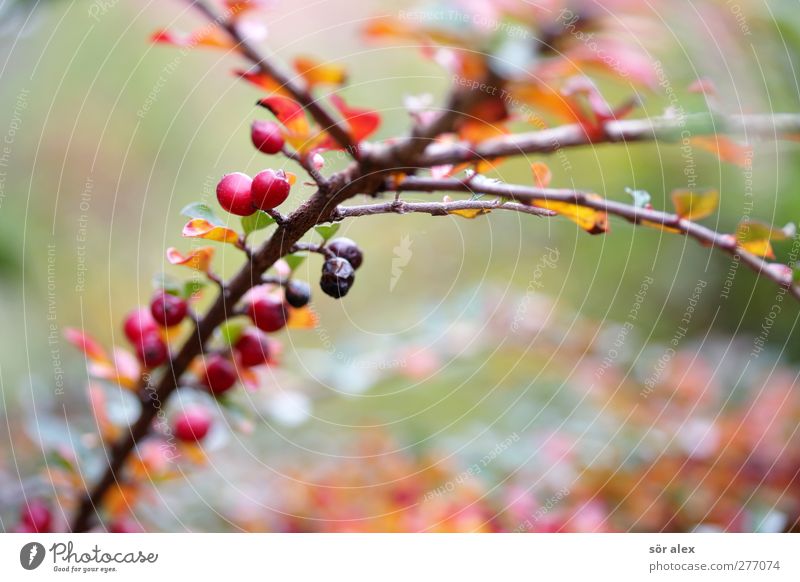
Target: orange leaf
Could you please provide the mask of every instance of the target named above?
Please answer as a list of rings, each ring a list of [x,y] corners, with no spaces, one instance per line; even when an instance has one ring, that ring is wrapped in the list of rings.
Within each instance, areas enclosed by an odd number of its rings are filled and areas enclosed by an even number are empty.
[[[734,164],[742,167],[746,167],[752,157],[752,148],[747,145],[743,145],[736,142],[726,136],[716,135],[710,136],[701,136],[690,138],[689,142],[694,146],[698,148],[712,153],[718,157],[721,161]]]
[[[201,218],[196,218],[187,222],[182,231],[182,236],[189,238],[199,238],[232,244],[236,244],[239,240],[239,236],[237,232],[231,229],[221,226],[215,225]]]
[[[228,50],[236,48],[236,46],[225,33],[217,28],[211,28],[207,27],[193,33],[177,33],[169,30],[163,29],[158,30],[151,35],[151,41],[157,44],[166,44],[182,48],[192,48],[201,47]]]
[[[581,228],[585,230],[590,234],[601,234],[608,231],[608,221],[606,213],[602,211],[568,202],[548,200],[536,200],[535,206],[551,210],[573,221]],[[602,200],[601,197],[595,194],[590,194],[586,196],[598,200]]]
[[[510,88],[516,98],[531,106],[554,116],[561,121],[569,123],[584,123],[585,119],[580,106],[572,96],[566,96],[550,85],[543,83],[517,83]]]
[[[293,65],[298,74],[302,76],[308,87],[310,89],[319,84],[342,85],[347,81],[347,73],[343,66],[335,64],[323,63],[312,57],[299,56],[294,59]]]
[[[282,85],[270,77],[259,72],[251,71],[247,71],[240,69],[234,69],[233,74],[257,87],[266,91],[269,93],[288,97],[289,95]]]
[[[308,306],[300,308],[293,308],[289,310],[289,315],[287,323],[287,327],[290,329],[312,329],[316,327],[318,323],[318,317]]]
[[[349,127],[351,139],[356,143],[359,143],[374,133],[379,128],[381,121],[380,115],[375,111],[363,108],[359,108],[348,106],[342,98],[337,95],[331,95],[331,101],[334,106],[339,112]]]
[[[535,162],[531,164],[531,169],[533,174],[535,186],[543,189],[548,187],[552,179],[552,174],[550,169],[544,162]]]
[[[182,265],[201,272],[208,273],[211,261],[214,255],[214,251],[213,247],[202,247],[192,250],[188,255],[184,256],[174,247],[170,247],[167,251],[166,255],[169,262],[174,265]]]
[[[83,352],[91,362],[109,362],[108,356],[98,342],[86,334],[75,328],[65,328],[64,335],[67,341]]]
[[[507,129],[501,125],[497,125],[476,120],[470,120],[461,124],[458,131],[459,137],[463,140],[473,144],[478,144],[486,140],[507,135],[509,133]]]
[[[224,4],[231,17],[235,19],[248,12],[266,8],[269,4],[264,0],[225,0]]]
[[[706,217],[713,213],[717,208],[719,200],[719,192],[716,190],[695,191],[682,189],[672,191],[671,197],[677,214],[682,218],[690,220],[698,220]]]
[[[281,96],[272,96],[260,100],[258,104],[270,110],[284,128],[283,136],[297,151],[304,153],[316,148],[327,136],[322,132],[312,135],[311,126],[301,105],[292,99]]]
[[[396,18],[390,17],[379,17],[370,21],[363,31],[365,38],[369,40],[403,40],[420,41],[423,35],[418,32],[415,28],[402,22]]]
[[[137,486],[133,484],[125,484],[115,483],[109,490],[105,497],[104,504],[105,509],[111,518],[118,518],[129,514],[137,502],[140,496],[140,492]]]
[[[101,438],[105,443],[116,439],[120,431],[111,421],[107,412],[106,396],[102,388],[98,385],[90,383],[87,388],[89,402],[99,430]]]

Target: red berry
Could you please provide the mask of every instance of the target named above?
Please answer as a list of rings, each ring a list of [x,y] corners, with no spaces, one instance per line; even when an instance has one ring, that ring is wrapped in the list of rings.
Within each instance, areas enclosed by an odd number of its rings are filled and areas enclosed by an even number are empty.
[[[135,344],[139,343],[142,337],[158,333],[158,327],[149,310],[145,308],[139,308],[128,315],[125,320],[124,325],[124,332],[127,338],[131,343]]]
[[[158,332],[155,332],[144,336],[135,344],[136,354],[141,363],[148,368],[155,368],[165,363],[169,357],[169,351],[166,344]]]
[[[264,210],[270,210],[280,205],[286,200],[290,192],[291,185],[285,174],[282,170],[275,171],[271,169],[267,169],[257,174],[252,182],[252,204],[257,208]]]
[[[182,298],[164,291],[160,291],[154,297],[151,302],[150,307],[151,315],[157,324],[166,327],[171,327],[180,323],[185,318],[188,308],[187,302]]]
[[[233,364],[227,359],[219,355],[213,355],[207,360],[204,380],[205,384],[213,394],[221,394],[233,387],[237,380],[236,370]]]
[[[252,179],[244,173],[236,172],[224,176],[217,186],[216,191],[218,201],[222,208],[232,214],[243,216],[249,216],[255,212],[252,202],[251,188],[252,184]]]
[[[251,130],[251,137],[253,144],[257,149],[266,154],[276,154],[283,148],[284,142],[280,127],[276,123],[267,121],[257,120],[252,123]]]
[[[243,332],[240,337],[235,346],[241,365],[245,367],[251,367],[260,365],[266,363],[269,359],[269,346],[267,338],[260,332],[256,330],[250,329]]]
[[[248,314],[256,327],[265,332],[274,332],[279,330],[286,325],[288,314],[285,304],[280,299],[270,296],[260,297],[252,301],[248,309]]]
[[[177,439],[186,442],[194,442],[202,440],[208,434],[212,421],[211,416],[205,409],[196,407],[185,410],[176,416],[173,420],[173,433]]]
[[[52,516],[47,504],[41,500],[33,499],[22,510],[20,516],[20,524],[19,529],[28,532],[49,532],[51,528]]]

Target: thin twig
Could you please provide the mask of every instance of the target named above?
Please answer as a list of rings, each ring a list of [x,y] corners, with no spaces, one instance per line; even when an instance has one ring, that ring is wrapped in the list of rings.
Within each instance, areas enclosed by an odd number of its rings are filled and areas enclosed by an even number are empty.
[[[478,193],[497,196],[528,204],[545,201],[554,201],[570,203],[615,215],[637,225],[647,222],[674,229],[693,238],[705,246],[715,247],[740,260],[753,270],[791,292],[792,296],[800,301],[800,287],[793,284],[791,273],[780,265],[771,263],[739,246],[735,236],[717,232],[700,224],[681,217],[675,214],[631,205],[598,197],[589,196],[589,192],[573,190],[541,188],[492,182],[472,182],[468,184],[456,179],[442,179],[409,177],[397,184],[386,188],[399,191],[430,192],[442,191],[447,192]]]
[[[353,155],[357,153],[356,147],[351,138],[349,132],[341,122],[336,120],[316,98],[304,87],[298,84],[266,58],[251,42],[240,33],[235,19],[218,16],[204,0],[187,0],[212,22],[216,22],[229,34],[236,44],[240,53],[252,62],[259,72],[274,80],[284,89],[289,92],[336,142],[346,151]]]
[[[382,214],[426,213],[435,216],[448,216],[460,211],[469,211],[474,210],[486,213],[496,210],[503,210],[514,211],[542,217],[557,216],[556,212],[514,202],[504,202],[496,200],[463,200],[448,202],[409,202],[402,200],[376,204],[345,206],[340,206],[333,216],[333,220],[338,221],[350,218]]]
[[[705,114],[694,114],[683,117],[622,120],[605,122],[603,138],[591,140],[580,125],[566,125],[486,140],[477,145],[464,142],[430,144],[417,161],[418,167],[428,167],[447,164],[453,164],[529,154],[543,154],[556,152],[564,148],[606,143],[653,141],[677,142],[695,137],[727,133],[745,136],[748,140],[793,138],[800,135],[800,116],[786,113],[770,115],[716,116]]]

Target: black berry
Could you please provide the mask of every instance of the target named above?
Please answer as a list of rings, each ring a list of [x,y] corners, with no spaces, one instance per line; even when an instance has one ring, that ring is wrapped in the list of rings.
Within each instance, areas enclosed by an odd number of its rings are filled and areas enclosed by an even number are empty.
[[[310,285],[304,281],[291,279],[286,285],[285,290],[285,298],[287,303],[291,306],[297,308],[303,307],[309,303],[311,294]]]
[[[334,255],[347,260],[354,269],[358,269],[361,265],[363,261],[363,253],[355,242],[348,238],[340,237],[331,240],[327,247]]]
[[[345,258],[335,257],[326,261],[323,266],[320,282],[321,289],[328,295],[335,298],[340,298],[346,295],[349,291],[354,281],[355,272],[352,266]]]

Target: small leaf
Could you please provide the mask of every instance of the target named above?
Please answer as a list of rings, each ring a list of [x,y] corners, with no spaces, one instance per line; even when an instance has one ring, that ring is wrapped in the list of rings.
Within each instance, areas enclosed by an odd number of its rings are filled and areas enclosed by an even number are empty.
[[[158,30],[151,35],[151,42],[158,44],[165,44],[188,49],[200,47],[229,50],[238,48],[227,35],[217,28],[205,27],[193,33],[186,33],[176,32],[164,29]]]
[[[286,97],[290,97],[290,95],[284,87],[272,78],[260,72],[252,71],[247,71],[240,69],[236,69],[232,71],[234,75],[269,93],[279,95]]]
[[[771,240],[787,240],[787,233],[780,229],[776,229],[765,223],[753,220],[746,220],[739,223],[736,232],[736,239],[740,247],[746,251],[756,255],[771,259],[775,258],[774,252],[770,243]]]
[[[243,229],[246,236],[253,232],[264,229],[275,223],[275,220],[262,210],[259,210],[254,213],[241,219]]]
[[[284,261],[292,272],[296,270],[304,261],[307,255],[303,254],[296,253],[288,255],[283,258]]]
[[[719,191],[710,189],[703,191],[694,191],[685,189],[673,190],[671,196],[676,212],[680,217],[689,220],[698,220],[706,217],[710,215],[717,209],[719,201]]]
[[[476,209],[459,209],[447,210],[448,214],[456,215],[468,219],[474,219],[481,215],[488,214],[491,212],[490,209],[484,208],[480,208]],[[442,199],[444,203],[449,203],[454,201],[448,196],[446,196]]]
[[[170,247],[167,251],[166,256],[168,261],[174,265],[181,265],[201,272],[208,273],[214,253],[214,247],[202,247],[192,250],[189,254],[184,256],[174,247]]]
[[[289,316],[287,322],[287,327],[290,329],[312,329],[316,327],[318,323],[318,316],[307,306],[300,308],[293,308],[289,310]]]
[[[193,279],[185,282],[183,288],[182,292],[182,296],[186,299],[190,299],[197,294],[206,286],[207,282],[203,280],[199,279]]]
[[[343,99],[337,95],[332,95],[330,98],[334,106],[339,112],[349,127],[351,139],[357,144],[373,134],[380,127],[381,121],[380,114],[376,111],[364,108],[354,107],[347,105]],[[338,144],[331,144],[332,149],[338,148]]]
[[[233,347],[238,341],[241,335],[250,322],[244,317],[235,317],[228,320],[218,328],[220,336],[227,346]]]
[[[535,206],[551,210],[573,221],[581,228],[585,230],[590,234],[601,234],[608,231],[608,219],[606,213],[602,211],[568,202],[548,200],[547,199],[535,201]],[[602,200],[601,196],[594,194],[589,194],[586,196],[598,200]]]
[[[181,210],[181,214],[192,219],[202,219],[216,226],[221,226],[225,224],[214,212],[212,208],[203,203],[195,202],[186,206]]]
[[[67,341],[83,352],[91,362],[109,362],[108,356],[98,342],[86,334],[75,328],[66,328],[63,333]]]
[[[336,223],[328,225],[322,225],[315,227],[316,232],[321,236],[324,242],[326,242],[336,234],[341,226],[340,223]]]
[[[154,275],[151,281],[153,289],[157,291],[162,290],[170,294],[180,296],[182,295],[182,287],[180,282],[173,277],[165,273],[161,272]]]
[[[689,138],[691,145],[698,148],[712,153],[718,157],[721,161],[734,164],[741,167],[746,167],[752,157],[752,149],[750,146],[737,143],[727,136],[718,135],[700,136]]]
[[[634,203],[635,208],[645,208],[649,206],[651,202],[651,196],[648,191],[642,190],[636,190],[629,188],[625,188],[625,190],[628,194],[632,196]]]
[[[239,241],[239,236],[237,232],[224,226],[215,225],[201,218],[197,218],[189,221],[184,227],[182,231],[182,236],[189,238],[198,238],[231,244],[235,244]]]
[[[335,64],[324,63],[312,57],[300,56],[294,59],[293,64],[295,70],[306,82],[308,88],[310,89],[319,84],[342,85],[347,81],[347,75],[345,67]]]
[[[544,189],[550,185],[552,178],[552,174],[550,169],[544,162],[535,162],[531,164],[535,187]]]

